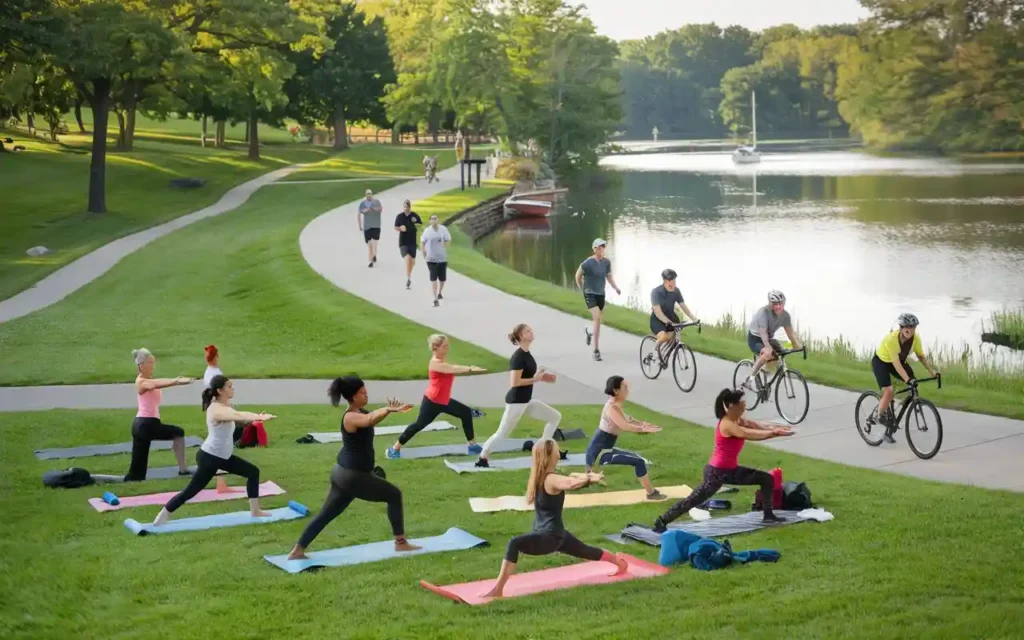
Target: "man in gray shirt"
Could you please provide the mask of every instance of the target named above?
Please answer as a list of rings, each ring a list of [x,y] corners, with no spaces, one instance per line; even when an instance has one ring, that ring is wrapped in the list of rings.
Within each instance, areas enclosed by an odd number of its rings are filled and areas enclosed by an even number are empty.
[[[801,342],[793,329],[790,315],[785,309],[786,298],[782,292],[777,290],[771,290],[768,295],[769,304],[759,309],[753,316],[748,328],[748,346],[757,359],[751,372],[742,385],[749,389],[753,389],[752,380],[760,369],[767,363],[775,359],[775,353],[783,350],[783,346],[773,337],[780,328],[783,328],[794,349],[802,349]]]
[[[451,241],[451,237],[447,228],[439,223],[438,215],[432,215],[429,220],[429,224],[424,230],[421,237],[421,247],[426,260],[429,272],[435,307],[440,306],[439,300],[443,299],[443,289],[446,281],[447,263],[447,246]]]
[[[598,361],[602,360],[599,348],[599,336],[605,302],[605,284],[606,280],[615,290],[617,295],[621,293],[612,276],[610,260],[604,256],[607,245],[607,241],[597,237],[592,243],[593,255],[582,262],[575,275],[576,284],[583,291],[585,304],[592,314],[592,328],[585,328],[587,346],[593,344],[593,358]]]
[[[380,238],[382,206],[379,200],[373,197],[373,191],[367,188],[364,199],[360,201],[357,219],[360,231],[364,233],[364,239],[368,247],[369,268],[372,268],[377,260],[377,245]]]

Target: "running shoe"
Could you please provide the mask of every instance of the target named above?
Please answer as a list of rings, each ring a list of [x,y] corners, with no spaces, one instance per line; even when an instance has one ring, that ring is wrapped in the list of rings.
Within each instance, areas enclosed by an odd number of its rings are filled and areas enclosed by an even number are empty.
[[[377,259],[376,254],[373,258],[372,262],[375,263],[377,262]]]
[[[179,470],[178,473],[179,476],[192,476],[193,474],[192,470],[187,469],[185,470]]]
[[[490,468],[489,461],[485,458],[479,458],[476,462],[474,466],[480,468]]]
[[[592,341],[592,334],[589,328],[585,327],[585,332],[586,336],[585,340],[587,346],[590,346]]]
[[[439,291],[437,298],[439,300],[443,300],[443,294],[440,292]]]
[[[646,497],[648,500],[655,501],[666,499],[667,496],[656,489],[652,492],[647,494]]]
[[[469,455],[477,455],[482,453],[482,446],[478,444],[472,444],[467,446],[467,450]]]
[[[433,302],[433,306],[435,307],[439,307],[440,305],[438,299],[435,299]]]
[[[368,265],[369,268],[372,268],[374,265],[375,264],[371,261]]]
[[[401,459],[401,450],[396,450],[392,447],[389,447],[386,451],[386,457],[389,459]]]
[[[411,288],[411,279],[407,279],[406,286],[407,290]]]
[[[593,353],[593,359],[596,361],[602,361],[602,357],[600,352],[596,350]]]

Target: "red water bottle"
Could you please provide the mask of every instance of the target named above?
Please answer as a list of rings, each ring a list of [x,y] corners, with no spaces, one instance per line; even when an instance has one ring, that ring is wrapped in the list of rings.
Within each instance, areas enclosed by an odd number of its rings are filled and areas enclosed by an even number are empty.
[[[783,497],[782,485],[783,483],[783,470],[777,467],[771,470],[770,473],[774,480],[774,485],[772,495],[772,505],[773,509],[778,509],[782,507]]]

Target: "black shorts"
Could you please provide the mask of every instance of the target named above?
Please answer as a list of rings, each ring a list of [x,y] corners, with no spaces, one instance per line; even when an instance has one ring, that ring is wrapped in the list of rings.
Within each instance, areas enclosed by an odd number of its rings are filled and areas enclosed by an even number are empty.
[[[760,336],[755,335],[748,332],[748,346],[754,355],[759,355],[764,346],[765,346]],[[774,339],[770,339],[769,342],[770,346],[774,349],[776,353],[780,352],[784,350],[780,342]]]
[[[380,228],[379,228],[364,229],[364,239],[367,244],[372,240],[380,240]]]
[[[587,308],[590,309],[596,307],[603,311],[605,304],[605,295],[601,295],[588,293],[584,293],[584,298]]]
[[[674,331],[667,326],[652,312],[649,322],[649,326],[652,333],[656,335],[659,333],[672,331]],[[678,324],[679,320],[676,318],[670,318],[674,323]]]
[[[437,281],[446,282],[447,266],[447,262],[427,262],[427,264],[430,276],[429,278],[431,282]]]
[[[401,245],[399,246],[401,257],[405,258],[407,256],[411,257],[415,260],[417,253],[417,247],[414,245]]]
[[[902,380],[892,363],[883,362],[876,354],[872,359],[871,363],[873,372],[880,390],[892,386],[892,378],[894,377],[899,380]],[[912,368],[905,362],[901,362],[902,366],[907,374],[911,379],[915,378]]]

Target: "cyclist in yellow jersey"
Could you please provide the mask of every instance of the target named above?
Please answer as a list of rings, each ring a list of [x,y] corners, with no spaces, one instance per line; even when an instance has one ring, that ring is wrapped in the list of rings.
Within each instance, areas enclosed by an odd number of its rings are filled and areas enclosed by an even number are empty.
[[[897,376],[908,384],[916,384],[914,372],[907,362],[911,350],[934,378],[936,373],[925,357],[920,336],[915,332],[919,321],[915,315],[903,312],[898,319],[899,329],[891,332],[883,339],[871,362],[873,371],[882,394],[878,409],[879,419],[888,427],[885,436],[887,442],[894,442],[891,434],[895,427],[891,422],[893,418],[888,411],[893,398],[892,376]]]

